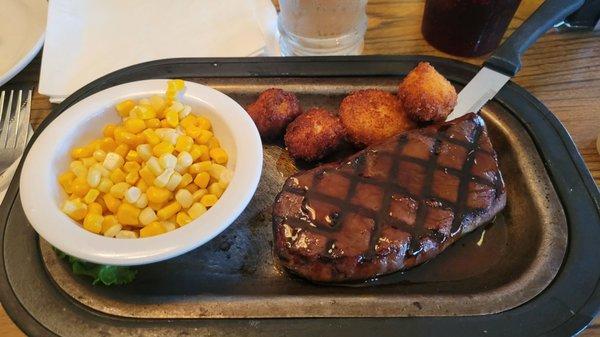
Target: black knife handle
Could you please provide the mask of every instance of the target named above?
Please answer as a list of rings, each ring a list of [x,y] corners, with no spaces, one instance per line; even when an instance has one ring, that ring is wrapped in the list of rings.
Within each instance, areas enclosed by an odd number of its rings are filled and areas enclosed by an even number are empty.
[[[564,20],[564,18],[578,9],[583,4],[585,0],[546,0],[528,19],[523,22],[519,28],[515,30],[493,54],[484,62],[484,66],[512,77],[520,70],[521,64],[521,57],[528,48],[543,34],[556,24]]]

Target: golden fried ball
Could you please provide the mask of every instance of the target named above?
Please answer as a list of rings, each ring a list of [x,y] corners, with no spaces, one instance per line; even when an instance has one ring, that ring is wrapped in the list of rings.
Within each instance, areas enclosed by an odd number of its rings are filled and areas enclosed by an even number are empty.
[[[340,106],[339,116],[342,123],[346,130],[348,139],[357,146],[368,146],[382,141],[396,134],[415,127],[415,123],[409,119],[402,109],[395,95],[381,90],[371,89],[355,91],[344,98]]]
[[[270,88],[261,93],[256,101],[247,106],[246,110],[256,125],[260,134],[264,139],[271,140],[280,136],[284,131],[288,124],[301,114],[301,109],[298,99],[295,94],[283,90],[278,88]]]
[[[442,122],[451,113],[457,102],[457,93],[451,83],[440,74],[428,62],[420,62],[404,79],[399,86],[398,95],[401,105],[410,118],[418,122]]]
[[[343,141],[345,135],[345,131],[339,119],[330,112],[322,108],[311,108],[291,122],[287,128],[284,138],[285,143],[291,156],[297,159],[301,159],[307,161],[314,161],[322,158],[337,148]]]

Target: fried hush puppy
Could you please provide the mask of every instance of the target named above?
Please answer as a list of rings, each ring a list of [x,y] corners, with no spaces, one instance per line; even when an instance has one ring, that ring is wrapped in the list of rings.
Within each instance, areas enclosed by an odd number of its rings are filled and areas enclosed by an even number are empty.
[[[415,127],[415,123],[409,119],[407,115],[402,109],[396,96],[388,92],[374,89],[367,89],[354,92],[344,98],[340,106],[339,114],[341,122],[346,130],[348,139],[357,146],[362,147],[371,145],[382,141],[398,133]]]
[[[428,62],[420,62],[404,79],[399,86],[398,92],[398,96],[403,109],[408,114],[410,118],[418,122],[443,122],[452,111],[457,102],[457,93],[451,83],[440,74]]]
[[[262,138],[266,140],[272,140],[280,136],[284,131],[288,124],[301,114],[301,109],[298,99],[295,94],[283,90],[278,88],[270,88],[261,93],[256,101],[247,106],[246,111],[255,123]]]
[[[339,119],[330,112],[322,108],[312,108],[302,114],[289,124],[284,137],[285,144],[291,156],[297,159],[301,159],[307,161],[314,161],[322,158],[334,151],[342,142],[345,136],[345,131]]]

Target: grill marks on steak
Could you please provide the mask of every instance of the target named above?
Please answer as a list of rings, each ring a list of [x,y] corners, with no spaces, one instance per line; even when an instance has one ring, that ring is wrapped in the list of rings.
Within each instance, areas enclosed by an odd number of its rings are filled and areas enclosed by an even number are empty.
[[[493,218],[506,205],[505,189],[495,154],[487,134],[483,120],[473,113],[456,120],[399,134],[378,145],[372,146],[352,156],[342,164],[329,164],[296,174],[288,179],[275,201],[273,212],[273,223],[276,252],[284,266],[303,277],[319,282],[336,282],[365,279],[415,266],[435,256],[460,237]]]

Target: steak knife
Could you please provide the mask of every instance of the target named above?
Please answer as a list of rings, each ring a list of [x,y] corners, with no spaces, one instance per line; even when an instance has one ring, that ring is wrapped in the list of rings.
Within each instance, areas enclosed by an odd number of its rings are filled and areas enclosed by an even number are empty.
[[[546,0],[528,19],[521,24],[483,64],[482,68],[475,76],[459,93],[457,103],[452,113],[446,117],[448,121],[462,116],[470,112],[478,112],[486,102],[493,98],[504,85],[521,69],[521,57],[524,53],[538,38],[555,25],[563,21],[565,17],[574,12],[583,4],[585,0]]]

